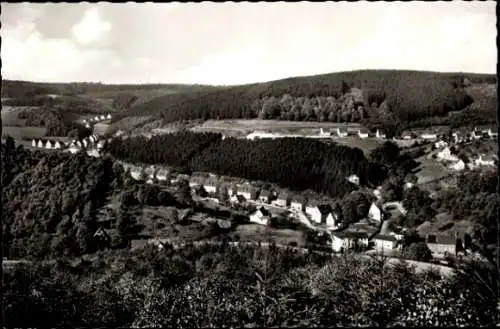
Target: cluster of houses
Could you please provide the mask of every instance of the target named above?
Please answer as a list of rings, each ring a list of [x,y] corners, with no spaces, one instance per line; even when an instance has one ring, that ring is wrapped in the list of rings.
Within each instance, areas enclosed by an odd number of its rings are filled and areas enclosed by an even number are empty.
[[[386,137],[385,133],[381,132],[382,131],[377,130],[375,134],[372,134],[367,130],[363,128],[361,129],[354,130],[337,128],[335,132],[335,137],[342,138],[350,136],[357,136],[362,139],[364,139],[370,137],[380,139],[385,139]],[[334,136],[333,132],[326,132],[322,129],[320,129],[320,136]]]
[[[481,154],[474,158],[472,158],[466,163],[461,159],[457,155],[457,151],[452,147],[445,146],[436,154],[436,158],[441,162],[450,163],[449,167],[454,170],[459,171],[463,170],[466,168],[472,169],[483,166],[495,166],[497,161],[496,156],[494,155],[489,155]]]
[[[91,124],[97,123],[101,121],[109,120],[112,118],[111,114],[106,114],[108,115],[97,115],[88,119],[89,120],[85,119],[82,122],[85,124],[86,128],[91,128]]]
[[[80,140],[74,140],[70,142],[55,140],[33,139],[32,142],[32,147],[36,148],[51,149],[59,149],[67,151],[72,153],[76,153],[85,148],[91,149],[102,149],[104,145],[103,141],[98,140],[97,136],[93,135]]]

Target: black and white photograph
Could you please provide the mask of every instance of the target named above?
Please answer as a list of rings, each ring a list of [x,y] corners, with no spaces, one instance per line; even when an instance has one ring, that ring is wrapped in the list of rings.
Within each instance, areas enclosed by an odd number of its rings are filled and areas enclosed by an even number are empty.
[[[206,2],[45,3],[1,3],[1,178],[2,328],[68,327],[73,328],[239,328],[428,327],[500,327],[498,123],[496,1]]]

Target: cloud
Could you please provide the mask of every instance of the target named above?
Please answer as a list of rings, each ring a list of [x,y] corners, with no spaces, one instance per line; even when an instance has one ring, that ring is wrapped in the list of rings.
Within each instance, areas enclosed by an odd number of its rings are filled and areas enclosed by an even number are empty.
[[[71,28],[73,35],[80,44],[86,45],[93,42],[98,41],[102,38],[104,34],[111,30],[112,25],[108,22],[104,21],[100,18],[99,12],[99,8],[96,7],[88,9],[81,20]]]
[[[191,83],[234,84],[271,80],[300,75],[308,75],[356,69],[407,69],[449,71],[495,72],[497,59],[495,2],[397,2],[313,3],[309,2],[289,3],[155,3],[39,4],[27,3],[2,5],[2,70],[4,78],[49,81],[99,81],[113,83],[182,82]]]

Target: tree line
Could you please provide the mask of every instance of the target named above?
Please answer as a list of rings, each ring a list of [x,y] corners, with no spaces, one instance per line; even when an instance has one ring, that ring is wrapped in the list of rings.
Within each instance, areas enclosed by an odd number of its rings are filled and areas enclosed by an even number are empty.
[[[434,120],[434,118],[446,117],[449,112],[462,110],[476,101],[468,93],[466,89],[472,83],[481,82],[485,79],[490,82],[495,81],[496,77],[409,71],[381,70],[365,70],[286,79],[276,81],[188,93],[190,95],[166,95],[131,108],[130,115],[140,113],[145,114],[160,115],[168,122],[199,119],[261,118],[295,120],[303,120],[347,122],[358,121],[368,117],[377,117],[382,110],[393,115],[404,124],[418,120]]]

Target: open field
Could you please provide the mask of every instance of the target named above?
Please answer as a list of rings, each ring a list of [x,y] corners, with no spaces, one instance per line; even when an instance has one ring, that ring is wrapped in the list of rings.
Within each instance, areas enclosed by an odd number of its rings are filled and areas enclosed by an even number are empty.
[[[265,130],[271,132],[277,132],[281,130],[285,130],[289,132],[296,132],[305,129],[316,129],[316,131],[320,128],[333,129],[338,128],[345,128],[349,127],[354,128],[362,127],[360,125],[355,123],[349,124],[325,122],[291,121],[269,120],[264,120],[252,119],[248,120],[242,119],[235,119],[233,120],[208,120],[193,129],[220,131],[235,131],[244,132],[258,130]]]
[[[255,224],[247,224],[243,225],[239,225],[235,230],[236,231],[230,233],[231,238],[239,235],[240,241],[250,241],[259,242],[257,241],[265,242],[269,240],[275,241],[278,245],[279,244],[287,245],[293,242],[296,242],[298,247],[304,247],[306,243],[305,235],[299,231],[288,229],[275,229]]]
[[[417,158],[416,161],[421,163],[417,169],[421,169],[416,173],[418,179],[417,184],[423,184],[427,183],[431,181],[440,179],[450,175],[450,174],[454,172],[453,170],[447,168],[435,160],[433,159],[428,159],[424,155],[423,157]]]
[[[20,141],[24,138],[40,138],[44,136],[46,132],[46,128],[42,127],[32,127],[28,126],[24,127],[4,126],[2,128],[2,137],[9,135],[15,139],[16,141]]]
[[[35,108],[36,107],[24,106],[2,106],[1,115],[2,120],[2,124],[6,126],[22,126],[24,125],[26,120],[24,119],[20,119],[18,118],[18,114],[20,111],[27,110]]]

